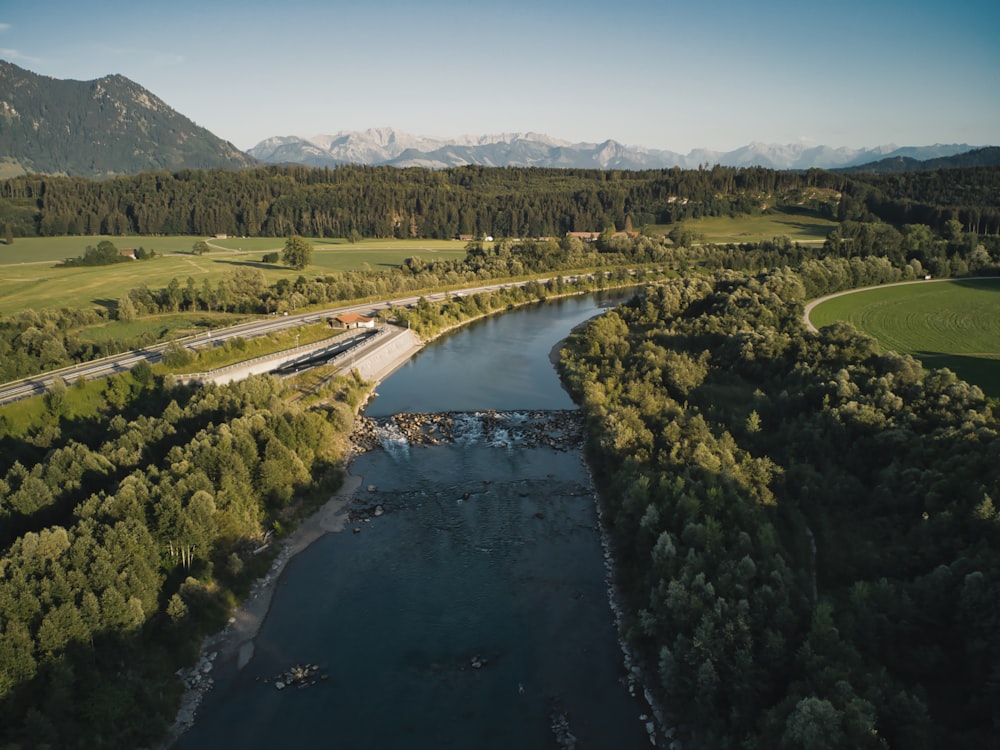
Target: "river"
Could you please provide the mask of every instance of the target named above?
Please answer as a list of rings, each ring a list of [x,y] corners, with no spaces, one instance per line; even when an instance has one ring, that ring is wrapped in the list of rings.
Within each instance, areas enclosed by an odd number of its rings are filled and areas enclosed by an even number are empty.
[[[176,743],[178,748],[241,747],[410,748],[558,748],[552,720],[565,721],[582,748],[649,748],[644,726],[646,705],[629,695],[607,591],[606,572],[592,488],[578,447],[560,450],[517,438],[530,411],[574,409],[548,357],[554,345],[578,323],[600,312],[601,300],[590,295],[538,304],[479,321],[434,341],[382,383],[365,413],[383,423],[382,448],[356,457],[350,472],[363,478],[358,500],[385,512],[352,521],[344,532],[327,534],[289,561],[257,639],[253,657],[242,670],[220,674],[200,710],[196,724]],[[456,440],[438,445],[411,445],[392,429],[391,414],[454,411]],[[320,677],[312,687],[275,689],[274,679],[295,664],[318,664]],[[501,429],[485,430],[480,412],[498,410]]]

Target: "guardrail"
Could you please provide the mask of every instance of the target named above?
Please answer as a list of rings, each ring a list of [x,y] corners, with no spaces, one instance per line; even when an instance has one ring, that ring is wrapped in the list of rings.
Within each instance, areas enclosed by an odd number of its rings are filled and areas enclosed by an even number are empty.
[[[344,340],[357,335],[358,329],[352,329],[335,337],[270,354],[257,357],[205,372],[178,374],[174,376],[180,383],[203,382],[216,382],[227,375],[246,371],[246,377],[254,373],[255,365],[269,365],[264,371],[271,370],[288,363],[303,355],[313,354],[334,347]],[[374,334],[368,336],[334,356],[328,363],[333,363],[340,357],[344,357],[389,331],[386,326],[377,328]],[[242,379],[235,376],[232,380]]]

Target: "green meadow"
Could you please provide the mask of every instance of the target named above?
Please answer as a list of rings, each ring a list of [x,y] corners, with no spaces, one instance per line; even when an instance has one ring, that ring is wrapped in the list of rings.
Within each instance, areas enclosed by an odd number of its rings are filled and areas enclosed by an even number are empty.
[[[792,242],[815,243],[822,242],[833,228],[837,226],[837,222],[827,219],[808,209],[790,206],[776,206],[761,214],[735,216],[705,217],[679,222],[680,230],[695,233],[698,242],[716,244],[734,244],[759,242],[786,235]],[[665,234],[676,227],[672,225],[658,225],[654,231]]]
[[[270,284],[281,278],[294,279],[301,275],[314,276],[350,270],[397,266],[407,258],[416,256],[426,260],[461,258],[465,256],[465,243],[453,240],[363,240],[355,244],[335,239],[311,239],[314,248],[313,261],[302,273],[280,264],[265,264],[261,260],[265,253],[281,252],[285,238],[246,238],[208,239],[200,237],[91,237],[18,238],[11,246],[0,246],[0,316],[28,309],[102,307],[117,299],[130,289],[145,285],[152,289],[164,288],[174,277],[183,283],[191,276],[199,287],[205,277],[212,283],[241,268],[258,268]],[[154,259],[103,266],[63,268],[56,265],[66,259],[81,256],[89,244],[95,246],[106,238],[120,249],[141,247],[159,254]],[[212,250],[198,257],[191,252],[193,244],[204,239]]]
[[[820,327],[839,321],[847,321],[876,338],[882,348],[912,355],[920,359],[927,368],[950,368],[960,377],[981,387],[987,395],[1000,398],[1000,279],[991,278],[923,282],[885,286],[835,297],[815,307],[810,316],[811,323]]]

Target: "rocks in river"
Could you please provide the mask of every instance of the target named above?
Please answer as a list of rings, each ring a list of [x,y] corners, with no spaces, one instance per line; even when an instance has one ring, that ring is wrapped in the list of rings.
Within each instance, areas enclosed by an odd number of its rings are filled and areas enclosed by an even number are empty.
[[[577,741],[576,736],[572,733],[568,719],[565,713],[554,709],[550,714],[550,726],[558,745],[565,750],[572,750],[576,747]]]
[[[352,521],[370,523],[373,518],[381,517],[387,513],[387,509],[384,503],[368,500],[361,496],[356,496],[350,506],[348,516]],[[361,528],[356,526],[353,533],[360,533]]]
[[[488,410],[479,412],[402,413],[389,417],[372,418],[361,417],[356,420],[351,439],[353,451],[362,453],[381,447],[380,431],[400,435],[411,445],[430,445],[447,444],[462,441],[475,441],[493,445],[522,445],[526,447],[547,446],[557,450],[568,450],[581,446],[583,437],[583,421],[579,410],[567,410],[512,412]]]
[[[357,417],[355,422],[351,436],[351,449],[356,452],[360,453],[364,453],[379,447],[380,443],[376,428],[376,424],[374,420],[364,417]]]
[[[301,688],[309,687],[328,680],[330,675],[321,672],[319,666],[314,664],[308,664],[304,665],[298,664],[271,679],[265,679],[264,682],[273,682],[275,689],[279,691],[294,687]]]

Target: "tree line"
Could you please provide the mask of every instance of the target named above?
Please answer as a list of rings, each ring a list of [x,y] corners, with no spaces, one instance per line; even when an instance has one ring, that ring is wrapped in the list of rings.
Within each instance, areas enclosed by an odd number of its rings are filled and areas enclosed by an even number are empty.
[[[334,169],[272,166],[244,170],[160,171],[102,180],[62,177],[23,176],[0,181],[0,217],[6,230],[17,236],[230,234],[239,236],[390,237],[453,238],[463,235],[509,237],[560,237],[568,231],[588,231],[675,223],[689,218],[754,213],[778,199],[821,210],[832,218],[927,225],[938,232],[949,219],[959,220],[965,232],[1000,235],[1000,167],[944,169],[895,175],[844,175],[813,169],[803,172],[727,167],[633,171],[466,167],[438,170],[410,168],[347,166]],[[824,190],[836,199],[816,197]]]
[[[910,224],[924,224],[940,232],[949,221],[956,221],[962,230],[971,234],[1000,235],[1000,170],[996,167],[972,167],[960,169],[944,169],[881,175],[864,175],[845,183],[838,211],[838,219],[870,220],[872,216],[897,225]]]

